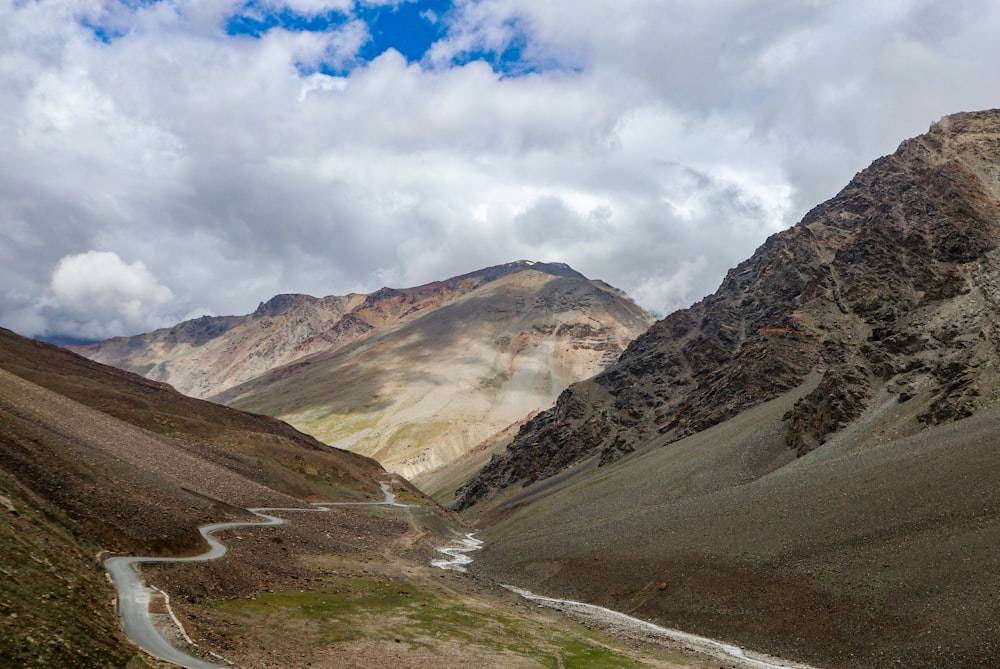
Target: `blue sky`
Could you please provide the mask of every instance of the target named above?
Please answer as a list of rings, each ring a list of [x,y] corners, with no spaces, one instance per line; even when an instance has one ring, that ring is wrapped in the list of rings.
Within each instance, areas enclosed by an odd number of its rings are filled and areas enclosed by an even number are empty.
[[[371,60],[389,49],[398,50],[409,62],[420,62],[434,43],[447,35],[446,16],[453,8],[453,4],[446,0],[415,1],[389,5],[357,6],[350,9],[331,10],[315,13],[307,13],[288,8],[263,7],[257,2],[248,2],[226,20],[226,32],[231,35],[245,35],[258,38],[271,29],[279,28],[291,31],[324,32],[337,29],[352,20],[360,20],[368,26],[368,38],[358,53],[358,60],[346,65],[339,63],[322,63],[319,69],[327,74],[345,74],[360,64]],[[497,54],[482,54],[483,58],[493,60],[502,69],[505,63],[496,58]]]
[[[343,294],[419,284],[518,259],[560,262],[626,290],[640,304],[661,315],[713,292],[728,269],[748,257],[770,234],[792,225],[810,208],[835,194],[856,172],[949,112],[1000,107],[1000,5],[992,0],[922,0],[810,2],[795,0],[444,0],[401,2],[381,0],[0,0],[0,325],[22,333],[100,338],[146,331],[203,314],[245,314],[276,293]]]
[[[235,36],[243,35],[258,38],[275,28],[296,32],[327,32],[337,30],[352,21],[361,21],[367,26],[367,37],[354,58],[346,61],[334,59],[301,68],[307,74],[316,71],[332,75],[345,75],[391,49],[397,51],[411,63],[426,63],[431,46],[448,39],[452,22],[458,22],[461,9],[449,0],[404,0],[400,2],[384,4],[360,4],[326,11],[310,12],[264,4],[254,1],[241,5],[226,21],[226,33]],[[497,43],[478,43],[453,54],[442,66],[461,66],[477,60],[488,64],[496,73],[505,77],[518,76],[554,69],[574,69],[577,65],[554,59],[531,59],[528,48],[530,37],[522,19],[512,15],[503,24],[503,38]]]
[[[234,3],[223,17],[225,33],[230,36],[260,39],[272,30],[305,33],[333,33],[353,22],[362,22],[367,28],[366,38],[352,59],[332,58],[301,66],[300,71],[305,75],[318,71],[324,74],[342,76],[372,60],[390,49],[397,51],[411,63],[422,63],[434,44],[449,37],[450,24],[459,11],[451,0],[403,0],[395,2],[353,3],[334,3],[330,8],[319,5],[296,6],[257,0],[241,3]],[[494,71],[504,76],[517,76],[560,66],[554,61],[536,62],[524,57],[529,37],[518,19],[513,17],[504,24],[507,33],[501,43],[493,45],[476,45],[453,55],[446,64],[459,66],[477,60],[489,64]],[[97,39],[107,44],[122,37],[127,33],[118,21],[105,21],[84,15],[80,20],[81,24],[92,31]],[[163,0],[136,0],[131,2],[121,1],[122,10],[131,11],[155,4]]]

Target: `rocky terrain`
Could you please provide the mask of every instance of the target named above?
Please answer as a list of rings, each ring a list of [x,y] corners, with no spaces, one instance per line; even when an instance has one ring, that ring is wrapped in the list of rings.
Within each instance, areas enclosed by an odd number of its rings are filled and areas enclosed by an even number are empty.
[[[458,459],[478,444],[536,410],[549,406],[569,383],[591,376],[615,361],[631,340],[647,328],[653,319],[620,292],[599,281],[591,281],[565,265],[520,261],[409,289],[383,289],[367,296],[332,297],[278,296],[249,316],[200,319],[146,335],[116,339],[78,350],[87,356],[175,385],[178,389],[236,407],[280,418],[327,443],[374,457],[386,467],[415,480]]]
[[[490,463],[463,491],[459,506],[466,507],[504,487],[551,476],[587,457],[606,464],[657,439],[659,444],[686,437],[815,380],[786,418],[786,443],[798,455],[805,455],[862,418],[900,435],[968,416],[995,396],[1000,345],[1000,146],[1000,112],[951,115],[858,174],[838,195],[809,212],[797,226],[772,236],[751,258],[730,271],[715,294],[660,321],[632,343],[617,365],[565,391],[552,411],[543,412],[526,425],[507,452]],[[905,403],[905,412],[890,409]]]
[[[562,393],[554,409],[539,413],[458,492],[457,506],[485,528],[486,548],[474,568],[535,591],[632,612],[657,622],[822,667],[982,667],[996,664],[1000,582],[995,546],[1000,534],[1000,450],[997,446],[1000,349],[1000,110],[950,115],[860,173],[837,196],[810,211],[799,224],[770,238],[750,259],[731,270],[716,293],[659,321],[631,345],[616,365]]]

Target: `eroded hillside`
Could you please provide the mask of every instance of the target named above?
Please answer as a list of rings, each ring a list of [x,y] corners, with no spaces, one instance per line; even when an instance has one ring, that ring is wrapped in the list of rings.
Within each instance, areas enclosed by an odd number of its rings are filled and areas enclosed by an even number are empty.
[[[318,298],[301,295],[281,295],[261,305],[254,314],[238,317],[203,318],[144,335],[114,339],[77,350],[91,358],[175,385],[179,390],[236,407],[281,418],[326,443],[372,456],[387,467],[411,479],[446,466],[491,436],[552,403],[569,383],[594,375],[615,361],[626,346],[652,322],[652,318],[621,292],[599,281],[591,281],[565,264],[519,261],[408,289],[382,289],[370,295]]]
[[[819,378],[818,384],[790,410],[786,423],[787,446],[801,456],[863,418],[898,436],[970,415],[992,401],[1000,358],[1000,252],[1000,113],[993,111],[951,115],[858,174],[837,196],[809,212],[797,226],[772,236],[751,258],[729,272],[718,291],[693,306],[669,315],[632,343],[615,366],[563,393],[554,409],[539,415],[525,426],[506,454],[493,460],[465,489],[459,505],[467,507],[502,487],[548,477],[590,456],[606,464],[651,442],[664,443],[691,435]]]
[[[894,666],[975,668],[994,665],[1000,639],[996,542],[1000,539],[1000,442],[997,438],[1000,383],[1000,114],[1000,110],[949,116],[857,175],[836,197],[812,210],[797,226],[773,236],[748,260],[729,272],[717,293],[658,322],[632,344],[615,366],[564,391],[554,408],[528,421],[505,452],[496,455],[458,494],[466,515],[489,528],[479,570],[515,583],[638,613],[662,623],[824,667],[859,669]]]
[[[232,389],[216,398],[232,406],[281,417],[325,442],[372,456],[390,469],[411,478],[450,464],[482,441],[554,401],[563,387],[606,368],[649,322],[647,314],[614,290],[578,276],[528,268],[502,276],[467,294],[330,353],[314,356]]]

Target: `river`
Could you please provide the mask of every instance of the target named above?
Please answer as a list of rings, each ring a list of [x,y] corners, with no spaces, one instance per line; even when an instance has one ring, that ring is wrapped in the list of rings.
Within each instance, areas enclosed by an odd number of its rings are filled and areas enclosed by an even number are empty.
[[[195,657],[173,646],[156,627],[149,609],[156,590],[144,585],[137,564],[192,562],[214,560],[226,554],[227,547],[212,535],[217,532],[229,529],[280,525],[287,521],[265,512],[325,512],[329,507],[377,505],[405,508],[411,506],[398,503],[387,482],[380,485],[385,496],[382,502],[341,503],[315,503],[313,508],[254,508],[249,510],[262,520],[257,521],[213,523],[198,529],[211,548],[199,556],[175,558],[145,557],[111,557],[104,562],[117,590],[119,613],[126,635],[141,648],[155,657],[172,662],[187,669],[231,669],[232,665],[219,657],[219,664]],[[602,607],[577,601],[545,597],[511,585],[503,585],[527,600],[558,609],[571,615],[647,640],[664,640],[684,645],[717,658],[736,662],[746,669],[816,669],[807,665],[775,658],[723,642],[667,628]],[[454,542],[437,550],[449,558],[432,560],[431,565],[438,568],[463,572],[473,560],[469,554],[482,548],[484,544],[471,533],[457,536]]]

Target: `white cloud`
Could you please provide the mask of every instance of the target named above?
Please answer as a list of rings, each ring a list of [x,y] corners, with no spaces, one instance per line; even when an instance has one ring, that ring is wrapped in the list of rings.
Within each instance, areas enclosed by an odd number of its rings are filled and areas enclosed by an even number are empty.
[[[278,9],[286,7],[298,13],[309,16],[313,16],[330,12],[340,12],[345,13],[352,9],[354,4],[353,0],[279,0],[281,1],[264,2],[265,6],[269,5]]]
[[[57,300],[64,303],[79,303],[92,300],[111,303],[120,301],[132,304],[163,304],[173,300],[174,296],[170,289],[161,285],[140,260],[127,265],[115,252],[92,251],[65,257],[59,261],[52,275],[51,288]]]
[[[139,332],[167,325],[162,316],[164,310],[176,307],[176,298],[172,291],[160,283],[141,261],[126,263],[114,252],[90,250],[84,253],[63,257],[53,271],[42,314],[59,320],[64,326],[60,333],[86,338],[106,338],[122,332]]]
[[[371,33],[357,20],[323,33],[272,29],[261,39],[227,36],[223,21],[245,4],[234,0],[166,0],[132,9],[117,1],[12,2],[0,2],[0,255],[0,324],[23,332],[114,333],[180,319],[199,305],[216,313],[244,313],[277,292],[341,293],[424,282],[519,258],[564,262],[625,289],[647,307],[664,313],[712,292],[725,273],[767,238],[834,193],[858,170],[946,113],[995,106],[1000,83],[1000,5],[986,0],[942,4],[923,0],[864,2],[656,0],[463,0],[439,18],[451,31],[423,62],[411,63],[393,49],[337,78],[314,71],[323,63],[349,67]],[[93,320],[50,281],[65,258],[87,258],[92,249],[104,249],[103,270],[144,289],[130,297],[101,284],[111,299]],[[455,67],[452,59],[477,50],[501,50],[513,40],[535,73],[506,77],[481,61]],[[280,3],[306,15],[349,8],[349,0],[294,0]],[[80,23],[85,19],[115,33],[107,44]]]

